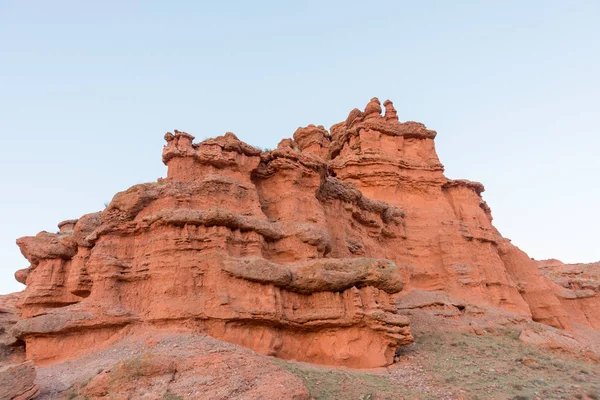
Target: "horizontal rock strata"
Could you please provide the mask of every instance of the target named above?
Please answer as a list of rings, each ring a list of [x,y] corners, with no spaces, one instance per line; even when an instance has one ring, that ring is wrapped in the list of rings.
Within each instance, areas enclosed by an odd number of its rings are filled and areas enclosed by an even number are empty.
[[[564,302],[553,294],[556,285],[541,274],[536,263],[493,228],[490,207],[482,200],[483,184],[446,178],[435,150],[435,132],[416,122],[400,122],[392,102],[372,99],[363,111],[356,109],[329,130],[316,125],[300,128],[271,151],[262,151],[244,143],[231,133],[194,144],[192,135],[178,131],[166,134],[162,160],[168,167],[167,179],[135,186],[115,196],[105,210],[60,223],[60,231],[21,238],[16,242],[32,266],[17,272],[16,279],[28,285],[19,303],[22,319],[15,327],[15,337],[25,342],[28,357],[40,363],[53,363],[150,327],[185,332],[204,332],[216,338],[240,344],[266,354],[309,362],[356,367],[373,367],[391,364],[396,349],[413,341],[407,316],[398,314],[396,301],[414,290],[444,292],[458,300],[497,308],[562,329],[571,329]]]

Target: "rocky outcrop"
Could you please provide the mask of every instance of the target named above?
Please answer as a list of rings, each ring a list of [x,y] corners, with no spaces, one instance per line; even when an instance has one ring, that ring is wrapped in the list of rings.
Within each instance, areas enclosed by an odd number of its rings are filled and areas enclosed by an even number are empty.
[[[19,319],[16,304],[19,299],[20,293],[12,293],[14,294],[0,296],[0,364],[5,363],[24,361],[24,343],[18,340],[15,336],[13,329]]]
[[[535,262],[499,234],[492,224],[491,209],[482,199],[483,185],[465,180],[451,180],[445,177],[433,143],[437,133],[416,122],[400,122],[393,104],[386,100],[384,115],[379,100],[373,98],[363,111],[356,109],[328,131],[321,126],[299,128],[292,139],[283,139],[274,151],[262,151],[244,143],[231,133],[195,144],[193,135],[178,131],[166,134],[162,160],[168,167],[167,179],[135,186],[116,195],[104,211],[61,223],[59,232],[21,238],[16,243],[32,265],[15,276],[28,285],[20,304],[22,320],[15,326],[15,335],[26,343],[28,357],[40,363],[50,363],[77,356],[91,348],[152,328],[185,332],[202,332],[270,355],[309,362],[370,368],[391,363],[397,348],[413,341],[407,317],[398,313],[396,301],[414,290],[443,292],[460,301],[492,307],[562,329],[571,328],[562,300],[550,294],[554,284],[540,273]]]
[[[27,400],[35,398],[39,393],[39,385],[34,383],[36,375],[33,361],[28,361],[20,364],[0,364],[0,400]]]
[[[364,196],[404,210],[404,235],[392,244],[393,254],[383,249],[385,257],[399,264],[414,267],[407,287],[419,289],[443,291],[455,297],[474,303],[495,306],[561,328],[569,328],[569,322],[564,309],[556,298],[545,294],[550,288],[550,284],[539,272],[527,255],[514,246],[493,227],[490,207],[482,200],[483,184],[464,180],[449,180],[443,174],[444,169],[437,156],[434,144],[435,132],[427,129],[421,124],[411,122],[399,123],[392,102],[385,102],[386,113],[382,115],[378,99],[372,99],[363,113],[353,109],[346,121],[332,126],[329,167],[338,179],[352,183]]]
[[[404,235],[402,210],[364,197],[353,185],[327,176],[326,161],[311,154],[304,155],[285,143],[269,154],[242,143],[231,133],[193,145],[191,135],[178,131],[168,135],[162,158],[169,168],[168,177],[155,183],[139,185],[116,195],[104,211],[61,224],[60,233],[43,233],[17,240],[22,252],[32,264],[25,274],[27,289],[20,305],[23,318],[15,327],[15,334],[27,343],[27,355],[41,364],[72,358],[96,344],[141,331],[148,326],[192,332],[205,332],[215,337],[244,345],[262,353],[311,362],[366,367],[390,364],[397,347],[412,342],[408,318],[395,314],[393,295],[402,290],[407,269],[387,259],[375,258],[365,252],[362,236],[368,236],[373,246]],[[325,208],[342,211],[344,215],[328,216]]]
[[[12,293],[14,294],[0,296],[0,400],[27,400],[35,398],[39,392],[39,385],[35,384],[36,372],[32,361],[24,362],[25,354],[24,343],[16,338],[14,328],[19,320],[16,305],[21,293]]]
[[[570,318],[574,323],[600,330],[600,262],[584,264],[565,264],[558,260],[552,259],[548,260],[538,261],[538,266],[542,274],[554,282],[554,293],[568,313]]]

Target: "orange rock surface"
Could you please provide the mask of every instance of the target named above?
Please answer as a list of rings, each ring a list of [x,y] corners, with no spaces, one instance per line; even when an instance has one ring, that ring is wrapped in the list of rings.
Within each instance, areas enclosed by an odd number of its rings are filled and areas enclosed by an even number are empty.
[[[571,320],[576,324],[593,328],[600,331],[600,262],[584,264],[566,264],[554,259],[548,260],[538,261],[539,268],[543,275],[555,282],[554,293],[568,313]]]
[[[554,294],[558,286],[540,272],[538,264],[493,228],[490,207],[482,200],[483,184],[446,178],[434,147],[435,132],[416,122],[399,122],[393,104],[386,100],[384,115],[379,100],[373,98],[363,111],[353,109],[346,120],[327,129],[312,125],[297,130],[291,139],[283,139],[274,151],[262,151],[244,143],[231,133],[194,144],[192,135],[178,131],[166,134],[162,160],[168,167],[167,179],[135,186],[116,195],[105,210],[61,223],[59,233],[42,232],[35,236],[21,238],[16,242],[32,266],[16,273],[16,279],[28,285],[20,302],[21,319],[15,326],[15,336],[25,341],[28,358],[42,364],[76,357],[90,349],[148,329],[182,332],[200,332],[271,355],[308,362],[355,367],[376,367],[390,364],[398,347],[412,342],[408,317],[397,312],[396,301],[413,290],[442,291],[457,299],[500,309],[561,329],[572,329],[565,302]],[[593,328],[596,321],[577,319]]]

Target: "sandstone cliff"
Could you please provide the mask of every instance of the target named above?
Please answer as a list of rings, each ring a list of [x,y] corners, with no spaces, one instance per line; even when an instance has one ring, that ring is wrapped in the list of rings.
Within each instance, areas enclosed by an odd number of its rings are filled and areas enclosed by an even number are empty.
[[[496,308],[561,329],[571,329],[571,322],[597,328],[597,319],[568,317],[569,305],[557,294],[557,285],[540,272],[536,263],[493,228],[490,207],[482,200],[483,184],[446,178],[434,147],[435,132],[416,122],[399,122],[393,103],[386,101],[384,115],[379,101],[374,97],[363,110],[352,110],[346,120],[327,129],[312,125],[297,130],[291,139],[283,139],[274,151],[262,151],[244,143],[231,133],[194,144],[192,135],[178,131],[166,134],[162,160],[168,167],[168,178],[135,186],[116,195],[105,210],[59,224],[60,232],[21,238],[16,242],[32,266],[16,273],[16,279],[28,285],[19,305],[22,319],[14,327],[15,336],[26,343],[27,357],[41,364],[68,359],[131,334],[152,330],[203,333],[277,357],[334,365],[373,367],[391,364],[396,350],[412,341],[408,317],[397,312],[396,301],[415,290],[446,293],[457,300]]]
[[[558,298],[563,306],[567,311],[571,320],[575,323],[584,326],[589,326],[600,331],[600,262],[584,264],[565,264],[560,261],[551,259],[538,262],[539,267],[542,274],[557,284],[554,287],[554,293]]]

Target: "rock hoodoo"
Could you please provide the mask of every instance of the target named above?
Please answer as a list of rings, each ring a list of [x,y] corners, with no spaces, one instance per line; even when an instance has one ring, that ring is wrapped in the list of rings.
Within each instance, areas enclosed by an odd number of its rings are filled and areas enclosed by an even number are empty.
[[[166,134],[162,160],[168,167],[167,179],[135,186],[116,195],[105,210],[59,224],[60,232],[21,238],[16,242],[32,266],[15,274],[18,280],[28,284],[19,304],[22,319],[14,326],[15,337],[25,342],[27,357],[43,364],[77,356],[95,346],[150,329],[206,333],[218,339],[240,344],[265,354],[309,362],[356,367],[376,367],[390,364],[398,347],[412,342],[408,316],[397,313],[396,300],[414,290],[444,292],[457,299],[495,307],[562,329],[571,328],[563,301],[553,294],[557,286],[539,272],[537,264],[493,228],[490,207],[481,199],[482,184],[446,178],[434,147],[435,132],[416,122],[400,122],[391,100],[382,104],[374,97],[363,111],[353,109],[346,120],[332,126],[330,130],[313,125],[301,128],[271,151],[262,151],[242,142],[232,133],[195,143],[193,135],[178,131]],[[597,324],[581,318],[578,323]]]

